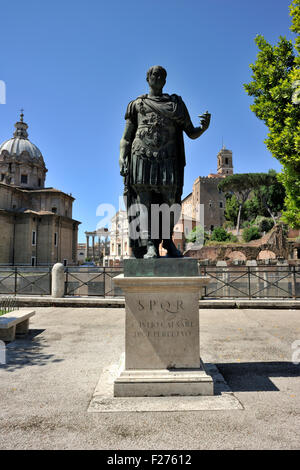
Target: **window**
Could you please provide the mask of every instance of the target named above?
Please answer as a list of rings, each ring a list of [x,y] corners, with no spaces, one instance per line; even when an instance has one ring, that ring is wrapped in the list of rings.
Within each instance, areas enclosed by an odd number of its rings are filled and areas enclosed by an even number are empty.
[[[3,172],[1,175],[1,181],[4,181],[5,174]]]
[[[38,186],[41,187],[41,178],[39,178],[38,181]]]
[[[24,174],[21,174],[21,183],[23,184],[27,184],[28,182],[28,175]]]
[[[36,266],[36,257],[31,257],[31,266]]]
[[[225,163],[227,166],[229,162],[228,158],[225,158]]]
[[[56,231],[54,234],[54,246],[57,247],[58,234]]]
[[[210,230],[213,231],[214,227],[214,225],[211,225]]]
[[[63,261],[63,265],[66,266],[67,266],[67,259],[64,259]]]
[[[32,231],[32,245],[35,246],[36,244],[36,231]]]
[[[223,209],[223,202],[221,200],[219,204],[221,209],[222,207]]]
[[[52,207],[52,211],[53,213],[57,213],[57,208],[56,207]]]
[[[121,256],[121,244],[118,244],[118,256]]]

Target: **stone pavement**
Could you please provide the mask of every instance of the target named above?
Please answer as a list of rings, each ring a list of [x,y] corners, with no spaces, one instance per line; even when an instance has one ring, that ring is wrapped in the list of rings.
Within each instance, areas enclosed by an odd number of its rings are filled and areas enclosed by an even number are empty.
[[[91,412],[90,404],[100,377],[111,364],[117,364],[124,349],[124,308],[92,308],[36,307],[36,315],[31,319],[29,336],[7,344],[7,365],[0,365],[0,449],[300,449],[300,365],[292,364],[293,342],[300,339],[300,310],[284,309],[203,309],[200,314],[201,357],[205,363],[209,363],[218,370],[225,380],[223,390],[231,403],[215,409],[211,403],[206,406],[199,396],[198,411],[192,403],[189,410],[182,408],[179,396],[177,411],[170,411],[164,403],[159,410],[142,412],[118,410],[111,412]],[[221,401],[224,393],[220,389],[215,399]]]

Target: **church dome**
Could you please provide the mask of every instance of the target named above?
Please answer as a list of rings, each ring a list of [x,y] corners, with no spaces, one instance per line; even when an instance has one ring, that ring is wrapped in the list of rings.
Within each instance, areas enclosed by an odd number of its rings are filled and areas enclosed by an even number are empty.
[[[17,186],[30,187],[43,187],[47,170],[45,164],[42,154],[38,147],[29,140],[27,131],[28,125],[23,120],[23,113],[21,113],[19,121],[15,124],[15,131],[13,137],[0,145],[0,181]]]
[[[31,142],[27,139],[19,137],[15,137],[3,142],[0,146],[0,154],[3,151],[7,151],[11,155],[21,156],[24,152],[28,153],[29,157],[34,159],[38,159],[42,157],[42,155],[38,147]]]
[[[20,120],[15,125],[16,130],[12,139],[7,140],[0,145],[0,155],[3,151],[7,151],[11,156],[14,155],[18,157],[27,152],[27,156],[26,160],[28,160],[28,157],[35,160],[41,159],[43,162],[43,158],[41,153],[37,146],[31,142],[28,138],[28,134],[27,132],[28,126],[23,120],[23,114],[20,114]]]

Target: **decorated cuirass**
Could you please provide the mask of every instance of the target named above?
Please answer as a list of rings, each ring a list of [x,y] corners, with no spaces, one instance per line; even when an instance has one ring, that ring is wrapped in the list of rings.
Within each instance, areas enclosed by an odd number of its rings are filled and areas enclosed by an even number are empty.
[[[134,141],[132,147],[132,154],[152,159],[164,160],[176,158],[176,128],[173,120],[156,112],[144,103],[144,100],[138,100],[137,107],[137,129]]]

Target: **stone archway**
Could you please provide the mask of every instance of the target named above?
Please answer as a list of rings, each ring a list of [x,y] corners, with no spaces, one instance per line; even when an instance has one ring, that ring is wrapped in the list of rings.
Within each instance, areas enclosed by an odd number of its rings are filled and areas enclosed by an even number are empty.
[[[235,260],[240,260],[245,261],[247,259],[245,254],[241,251],[232,251],[232,252],[228,254],[228,258],[232,261]]]
[[[270,250],[261,250],[258,255],[257,260],[274,259],[276,259],[276,256],[274,252]]]

